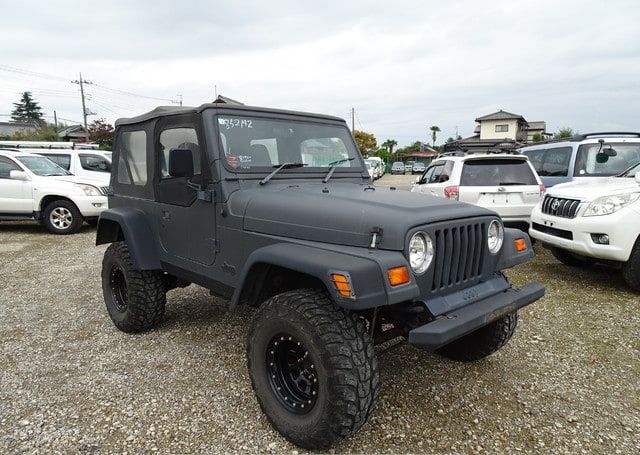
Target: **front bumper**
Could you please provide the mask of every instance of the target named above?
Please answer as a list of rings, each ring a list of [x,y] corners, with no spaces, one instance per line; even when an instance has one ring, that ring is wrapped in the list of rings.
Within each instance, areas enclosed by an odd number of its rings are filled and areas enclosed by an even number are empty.
[[[584,209],[580,208],[575,218],[564,218],[542,213],[539,206],[535,207],[531,216],[532,226],[529,231],[530,236],[547,244],[585,256],[612,261],[626,262],[640,233],[640,225],[629,220],[637,219],[638,215],[634,215],[630,206],[609,215],[588,217],[581,216]],[[590,234],[608,234],[610,241],[609,245],[596,244]],[[548,232],[543,232],[535,227],[534,223],[541,226]]]
[[[106,196],[77,196],[71,199],[78,208],[83,217],[95,217],[99,216],[101,212],[108,208],[108,200]]]
[[[544,296],[546,290],[540,283],[530,283],[518,289],[512,288],[440,316],[434,321],[410,331],[409,336],[409,343],[428,350],[435,350],[495,321],[504,316],[534,302]]]

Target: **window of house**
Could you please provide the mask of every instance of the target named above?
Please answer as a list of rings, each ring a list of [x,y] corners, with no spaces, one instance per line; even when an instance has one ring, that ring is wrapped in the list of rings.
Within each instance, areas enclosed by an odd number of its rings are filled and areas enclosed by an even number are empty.
[[[131,184],[139,186],[146,186],[147,178],[147,161],[146,150],[147,136],[145,131],[139,130],[137,131],[128,131],[122,132],[119,144],[119,154],[117,182],[123,184]]]
[[[169,174],[168,167],[170,150],[175,149],[187,149],[191,151],[193,159],[194,176],[201,175],[201,154],[196,131],[194,128],[186,127],[164,129],[160,135],[160,142],[161,152],[159,157],[160,167],[160,175],[161,179],[173,178]]]
[[[506,124],[495,125],[495,132],[508,132],[509,130],[509,126],[510,125]]]

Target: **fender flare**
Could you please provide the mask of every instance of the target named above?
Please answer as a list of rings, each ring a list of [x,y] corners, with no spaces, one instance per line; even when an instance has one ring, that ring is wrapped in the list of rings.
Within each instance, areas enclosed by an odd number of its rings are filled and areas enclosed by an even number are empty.
[[[328,291],[336,304],[351,309],[364,309],[388,304],[387,294],[379,264],[375,260],[293,243],[277,243],[256,250],[248,257],[242,270],[235,290],[230,303],[230,308],[234,309],[238,305],[242,291],[247,284],[251,284],[250,272],[255,265],[262,264],[277,266],[309,275],[321,281]],[[355,294],[355,298],[344,297],[338,294],[332,281],[330,275],[336,272],[345,272],[349,274]]]
[[[102,212],[98,221],[96,236],[96,245],[125,241],[136,269],[143,270],[155,270],[161,268],[153,233],[149,225],[146,215],[141,210],[122,208],[111,208]]]

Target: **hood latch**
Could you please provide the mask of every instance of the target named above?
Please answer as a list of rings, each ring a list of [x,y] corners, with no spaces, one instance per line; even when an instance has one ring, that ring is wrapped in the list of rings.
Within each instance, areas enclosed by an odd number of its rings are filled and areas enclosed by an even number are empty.
[[[376,248],[377,246],[381,241],[383,230],[381,227],[374,227],[371,231],[371,237],[372,235],[371,241],[370,248]]]

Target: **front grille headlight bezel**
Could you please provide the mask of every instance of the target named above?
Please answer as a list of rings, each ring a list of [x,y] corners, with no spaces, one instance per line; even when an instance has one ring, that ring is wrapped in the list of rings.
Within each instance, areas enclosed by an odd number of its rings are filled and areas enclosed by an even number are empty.
[[[503,245],[504,241],[504,228],[501,222],[494,219],[489,224],[487,231],[487,246],[491,254],[495,254],[499,253]]]
[[[414,233],[409,241],[408,252],[409,264],[413,272],[417,275],[421,275],[425,273],[433,262],[435,255],[435,244],[431,236],[427,233],[423,231],[419,231]]]

